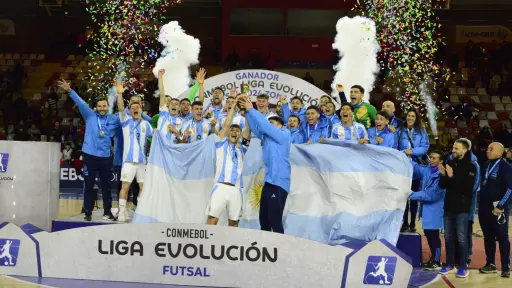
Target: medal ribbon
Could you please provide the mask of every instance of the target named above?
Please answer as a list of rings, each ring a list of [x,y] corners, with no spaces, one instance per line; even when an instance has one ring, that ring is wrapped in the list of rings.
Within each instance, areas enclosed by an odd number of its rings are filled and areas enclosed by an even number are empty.
[[[104,132],[103,125],[101,124],[100,117],[97,118],[98,126],[101,134],[101,132]],[[108,122],[108,117],[110,116],[106,115],[106,121],[104,122],[105,126]]]
[[[488,177],[494,170],[499,163],[500,163],[501,159],[499,159],[492,167],[491,169],[490,164],[488,167],[486,171],[485,177],[484,181],[487,181]]]
[[[310,133],[310,126],[308,123],[307,128],[307,135],[309,140],[311,140]],[[318,121],[315,125],[313,132],[314,131],[317,129],[317,128],[319,124],[319,123]]]

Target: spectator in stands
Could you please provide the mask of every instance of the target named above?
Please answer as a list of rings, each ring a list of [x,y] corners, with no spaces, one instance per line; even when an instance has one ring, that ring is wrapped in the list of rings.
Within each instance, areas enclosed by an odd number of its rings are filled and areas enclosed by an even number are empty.
[[[485,149],[487,148],[489,144],[493,142],[493,137],[490,129],[487,125],[480,130],[478,137],[478,145],[481,149]]]
[[[240,58],[236,51],[235,50],[234,46],[232,50],[226,57],[225,64],[228,72],[236,69],[237,66],[239,66]]]
[[[440,187],[446,189],[446,195],[444,205],[444,226],[445,230],[446,264],[440,271],[441,274],[446,275],[455,268],[455,249],[459,248],[460,256],[459,262],[460,266],[457,272],[456,276],[462,278],[469,276],[469,270],[467,269],[468,251],[467,234],[468,236],[468,211],[470,211],[473,193],[473,189],[476,179],[476,168],[471,161],[471,154],[469,153],[469,143],[465,140],[459,139],[456,140],[452,150],[453,160],[448,161],[446,167],[439,164],[439,171],[441,174]]]
[[[27,131],[28,136],[29,134],[29,140],[32,141],[41,141],[41,132],[37,127],[35,124],[31,124],[31,126]]]
[[[430,144],[429,143],[429,137],[424,127],[424,125],[419,112],[415,110],[411,110],[407,114],[402,133],[398,145],[398,150],[402,151],[415,162],[424,164],[429,162],[425,160]],[[410,200],[405,209],[401,231],[404,232],[408,231],[412,233],[416,232],[415,225],[416,217],[418,206],[418,201]],[[420,181],[416,180],[412,184],[411,191],[417,191],[420,189]],[[409,208],[411,213],[411,219],[410,224],[408,220]]]
[[[302,79],[306,81],[307,82],[308,82],[313,85],[315,85],[315,83],[314,79],[311,75],[310,72],[306,72],[304,77]]]
[[[250,67],[253,69],[263,69],[265,66],[263,61],[260,55],[257,50],[258,49],[252,49],[252,50],[247,62],[248,62],[248,67]]]
[[[28,116],[28,104],[21,93],[16,93],[15,99],[13,103],[14,115],[14,120],[19,123],[19,122],[23,121],[24,122],[27,120]]]
[[[450,149],[454,141],[455,140],[453,136],[450,132],[448,128],[443,128],[445,129],[442,129],[440,134],[439,135],[439,139],[438,143],[443,150],[446,151]]]
[[[15,129],[14,140],[15,141],[27,141],[29,140],[29,136],[25,131],[22,123],[21,123],[17,125]]]
[[[65,147],[62,151],[62,159],[70,164],[71,164],[72,158],[73,150],[71,146],[71,143],[67,142],[65,143]]]
[[[510,278],[510,243],[508,234],[509,224],[509,210],[510,196],[512,192],[512,166],[502,159],[504,148],[502,143],[494,142],[489,145],[487,152],[487,157],[489,160],[482,169],[482,180],[478,214],[480,223],[484,237],[484,241],[486,256],[486,265],[479,270],[482,273],[496,273],[497,271],[495,264],[496,244],[496,240],[498,240],[502,267],[502,277]]]
[[[63,139],[64,134],[61,128],[60,123],[59,121],[55,121],[54,126],[52,130],[53,131],[50,131],[49,135],[52,135],[54,138],[56,142],[62,142],[62,137]]]
[[[9,129],[9,122],[13,120],[14,118],[14,112],[12,94],[5,92],[3,92],[3,98],[1,104],[0,104],[2,112],[4,128],[5,132],[8,133]]]
[[[505,146],[503,147],[509,148],[512,144],[512,136],[510,132],[508,131],[506,126],[502,123],[500,123],[496,132],[495,131],[494,141],[496,142],[503,143],[501,144]]]
[[[443,161],[443,153],[434,151],[430,153],[430,165],[420,165],[412,160],[413,170],[413,179],[420,179],[421,185],[420,190],[411,194],[410,199],[416,201],[421,201],[419,217],[422,218],[422,225],[431,253],[431,257],[429,261],[422,266],[428,270],[437,270],[441,269],[440,256],[441,258],[441,243],[439,231],[443,229],[443,222],[445,190],[439,186],[440,176],[438,167]]]

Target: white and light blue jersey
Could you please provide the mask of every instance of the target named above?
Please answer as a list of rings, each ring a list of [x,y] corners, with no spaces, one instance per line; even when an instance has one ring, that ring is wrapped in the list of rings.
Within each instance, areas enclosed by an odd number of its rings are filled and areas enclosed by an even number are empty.
[[[191,143],[204,139],[209,135],[211,134],[211,125],[209,120],[203,118],[198,122],[194,120],[188,121],[186,123],[182,125],[182,128],[179,134],[184,135],[185,131],[189,130],[192,131],[192,135],[187,137],[187,142],[185,143]]]
[[[204,114],[207,110],[211,110],[212,112],[212,117],[215,119],[219,119],[221,114],[223,113],[223,109],[224,107],[221,103],[221,107],[214,107],[213,102],[211,102],[204,108],[203,112]]]
[[[333,125],[330,139],[349,140],[354,140],[356,141],[360,139],[368,139],[368,135],[366,129],[362,124],[355,122],[350,126],[345,127],[341,122]]]
[[[266,117],[267,120],[272,117],[274,116],[278,116],[278,115],[269,110],[268,112],[262,113],[261,114],[265,117]]]
[[[248,148],[240,144],[234,145],[230,144],[227,137],[221,138],[216,136],[216,167],[215,178],[217,183],[229,183],[238,188],[243,188],[242,170],[243,168],[243,158]]]
[[[146,147],[147,139],[152,137],[152,128],[149,122],[145,120],[136,121],[130,116],[126,113],[122,112],[124,113],[120,113],[120,120],[123,133],[123,163],[127,162],[132,163],[140,163],[147,164],[145,150],[146,152]]]
[[[167,107],[160,107],[159,111],[159,115],[160,115],[158,120],[157,129],[168,139],[170,143],[175,144],[179,143],[177,137],[173,133],[169,133],[168,129],[168,125],[173,125],[179,132],[182,127],[183,122],[182,118],[178,116],[174,116],[170,115],[170,114]]]
[[[244,131],[246,125],[245,123],[245,119],[241,114],[237,113],[238,114],[234,115],[230,125],[236,124],[240,126],[243,132],[243,129]],[[227,113],[223,113],[219,115],[217,126],[216,125],[217,131],[219,131],[222,129],[222,126],[227,118]]]

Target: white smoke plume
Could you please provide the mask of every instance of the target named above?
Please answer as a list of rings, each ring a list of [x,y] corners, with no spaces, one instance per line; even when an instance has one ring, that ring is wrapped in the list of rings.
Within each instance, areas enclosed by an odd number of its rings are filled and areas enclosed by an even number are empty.
[[[436,116],[438,112],[438,110],[434,104],[434,103],[431,96],[431,91],[427,88],[426,83],[422,83],[420,86],[420,91],[423,98],[426,104],[427,111],[429,123],[433,134],[435,138],[438,138],[438,134]]]
[[[332,86],[332,96],[337,98],[336,84],[343,84],[347,99],[349,96],[350,87],[354,85],[361,85],[365,90],[364,101],[369,101],[369,92],[374,88],[375,76],[379,71],[379,66],[377,62],[377,53],[380,49],[378,42],[376,40],[376,29],[375,24],[372,20],[359,16],[353,18],[345,17],[338,20],[336,27],[337,33],[333,45],[333,49],[338,50],[340,55],[341,59],[334,67],[336,72]]]
[[[172,97],[176,97],[188,89],[191,81],[189,70],[190,66],[199,63],[200,43],[198,39],[186,34],[177,21],[172,21],[161,28],[158,41],[165,47],[161,56],[157,61],[153,73],[157,78],[159,69],[165,69],[165,73],[163,77],[164,83],[165,94]]]

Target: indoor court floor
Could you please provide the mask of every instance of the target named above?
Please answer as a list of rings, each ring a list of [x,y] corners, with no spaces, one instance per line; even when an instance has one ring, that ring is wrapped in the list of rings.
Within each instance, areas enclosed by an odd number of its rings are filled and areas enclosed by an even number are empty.
[[[433,283],[422,287],[436,288],[457,287],[479,288],[512,287],[512,278],[502,278],[497,274],[486,275],[478,273],[478,268],[482,267],[485,263],[485,255],[482,234],[477,217],[475,217],[475,223],[473,227],[473,253],[470,273],[468,278],[464,279],[455,278],[455,274],[450,274],[445,277],[440,277]],[[67,218],[80,213],[82,206],[82,200],[77,197],[78,196],[61,194],[59,216],[59,218]],[[13,277],[0,275],[0,288],[24,288],[47,287],[64,287],[43,284],[33,284],[33,282],[39,283],[36,281],[28,281],[17,279]],[[430,252],[425,237],[422,237],[423,242],[422,246],[423,250],[423,257],[424,261],[429,258]],[[93,286],[92,283],[82,283],[82,285],[72,285],[76,287],[105,287],[97,282]],[[137,284],[129,287],[151,287],[156,285],[145,285]],[[417,222],[418,232],[423,235],[421,227],[421,222]],[[106,285],[109,287],[128,287],[120,283],[120,285]],[[499,252],[497,251],[496,263],[500,262]],[[444,239],[442,239],[443,246],[442,251],[444,252]],[[117,202],[114,202],[112,206],[117,207]],[[512,226],[509,221],[509,231]],[[442,261],[444,261],[444,254],[442,254]],[[99,201],[99,205],[101,210],[101,201]],[[161,287],[164,285],[157,285],[156,286]],[[174,286],[165,286],[169,288]],[[498,263],[498,270],[500,266]],[[65,287],[71,287],[67,285]]]

